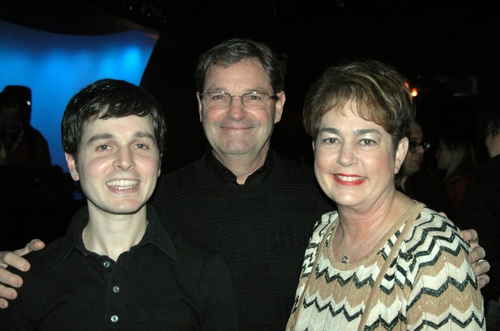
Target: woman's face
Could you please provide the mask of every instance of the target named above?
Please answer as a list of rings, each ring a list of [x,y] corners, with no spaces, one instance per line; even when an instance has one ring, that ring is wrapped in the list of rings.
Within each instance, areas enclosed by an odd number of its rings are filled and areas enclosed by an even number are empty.
[[[408,146],[408,138],[403,138],[399,143],[395,156],[391,135],[386,132],[384,128],[374,122],[366,120],[355,114],[356,104],[350,101],[340,110],[332,110],[326,113],[321,120],[318,136],[312,145],[315,151],[315,161],[314,168],[317,179],[322,189],[339,207],[343,206],[367,210],[381,203],[395,191],[394,177],[403,162]]]
[[[451,161],[452,155],[452,153],[445,144],[444,144],[442,140],[440,140],[438,149],[436,153],[437,163],[437,168],[442,170],[446,170],[449,166]]]

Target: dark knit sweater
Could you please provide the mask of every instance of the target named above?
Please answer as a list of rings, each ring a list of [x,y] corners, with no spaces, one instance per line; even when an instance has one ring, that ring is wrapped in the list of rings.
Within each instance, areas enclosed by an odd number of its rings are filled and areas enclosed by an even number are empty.
[[[491,270],[487,272],[491,280],[482,292],[486,305],[489,299],[498,300],[500,293],[500,251],[499,247],[500,229],[500,154],[490,159],[478,168],[471,177],[468,183],[458,212],[457,223],[461,228],[468,229],[475,229],[478,233],[480,245],[486,250],[486,258],[491,265]]]
[[[188,238],[199,241],[215,250],[224,258],[231,268],[237,293],[242,330],[284,330],[290,313],[301,269],[302,260],[313,226],[322,214],[334,208],[321,195],[310,166],[286,159],[273,152],[274,165],[263,181],[256,185],[236,187],[230,186],[214,176],[207,166],[206,156],[183,168],[161,177],[153,203],[160,218],[164,221],[168,229]]]

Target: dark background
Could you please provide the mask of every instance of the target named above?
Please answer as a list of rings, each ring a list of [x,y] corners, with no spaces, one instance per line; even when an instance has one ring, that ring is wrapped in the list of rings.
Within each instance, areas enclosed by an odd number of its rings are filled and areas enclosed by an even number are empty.
[[[285,89],[287,97],[282,121],[276,126],[272,146],[287,157],[311,161],[310,139],[306,137],[301,125],[301,112],[303,97],[309,85],[324,69],[341,61],[371,58],[391,64],[406,77],[412,86],[418,88],[420,94],[415,98],[418,109],[418,117],[428,138],[436,143],[436,137],[443,128],[454,127],[473,139],[479,159],[483,160],[487,157],[483,141],[485,122],[489,114],[500,110],[499,92],[500,50],[500,2],[491,0],[480,1],[380,0],[363,1],[355,0],[311,1],[300,0],[208,1],[178,0],[121,1],[105,0],[1,0],[0,5],[0,19],[33,28],[58,33],[93,35],[118,32],[145,26],[161,33],[141,83],[160,100],[164,108],[169,128],[167,151],[163,160],[164,171],[170,171],[197,159],[206,149],[206,144],[198,117],[194,73],[197,60],[200,54],[220,42],[233,37],[245,37],[268,44],[282,59],[286,69]],[[39,233],[25,230],[25,235],[17,238],[21,243]],[[432,162],[432,148],[425,158]],[[51,232],[49,239],[60,234]]]

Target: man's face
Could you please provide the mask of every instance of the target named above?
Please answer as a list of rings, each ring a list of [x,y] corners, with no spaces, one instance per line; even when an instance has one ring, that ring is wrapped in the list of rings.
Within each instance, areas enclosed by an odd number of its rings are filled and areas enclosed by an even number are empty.
[[[76,162],[73,156],[66,153],[66,158],[71,176],[75,181],[79,180],[83,191],[87,197],[89,210],[103,214],[134,214],[144,207],[147,201],[152,194],[158,177],[160,173],[160,155],[154,136],[153,125],[150,116],[142,117],[132,115],[121,118],[97,119],[88,123],[85,127],[81,140]]]
[[[219,160],[229,157],[241,157],[253,159],[266,154],[269,147],[271,134],[274,126],[281,118],[285,97],[285,92],[278,92],[278,100],[269,100],[266,108],[257,110],[250,110],[243,106],[239,97],[233,97],[231,104],[222,109],[211,109],[206,106],[206,101],[197,94],[199,105],[199,113],[206,137]],[[274,95],[270,80],[261,64],[258,60],[249,59],[238,62],[226,68],[216,65],[211,66],[206,75],[203,93],[210,92],[224,92],[233,95],[240,95],[251,92],[264,92],[271,96]]]
[[[422,163],[425,149],[421,147],[416,151],[418,152],[412,153],[409,149],[406,155],[401,171],[403,176],[410,176],[415,174],[420,171],[420,168]],[[423,133],[421,128],[418,123],[414,123],[411,129],[410,137],[409,141],[411,145],[412,142],[423,143]]]

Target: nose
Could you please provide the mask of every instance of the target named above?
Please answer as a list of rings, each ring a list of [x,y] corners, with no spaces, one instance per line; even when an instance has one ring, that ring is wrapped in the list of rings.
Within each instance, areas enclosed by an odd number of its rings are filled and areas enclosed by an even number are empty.
[[[134,157],[133,156],[133,152],[128,148],[121,148],[119,149],[121,150],[117,151],[114,163],[115,168],[123,170],[128,170],[134,167],[135,165]]]
[[[352,145],[343,143],[340,149],[337,162],[341,165],[345,167],[347,167],[356,163],[357,162],[357,158],[355,154],[354,148]]]
[[[232,119],[238,121],[242,119],[246,116],[246,110],[244,106],[240,97],[238,96],[233,96],[232,100],[229,106],[228,112],[228,116]]]

